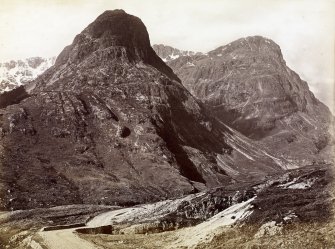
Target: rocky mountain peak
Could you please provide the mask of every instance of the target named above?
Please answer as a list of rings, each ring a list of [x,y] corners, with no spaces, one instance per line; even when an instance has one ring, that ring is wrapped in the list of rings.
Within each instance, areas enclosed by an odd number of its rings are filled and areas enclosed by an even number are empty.
[[[128,50],[127,52],[131,54],[134,58],[137,57],[144,59],[150,54],[150,45],[149,36],[147,32],[146,28],[140,19],[134,16],[128,14],[122,10],[115,10],[113,11],[106,11],[102,14],[82,32],[82,36],[83,35],[89,36],[94,39],[98,39],[98,48],[101,49],[118,46],[126,47]],[[79,35],[78,39],[81,37]]]
[[[241,48],[242,46],[247,47],[249,47],[250,51],[253,48],[257,48],[261,50],[266,48],[266,49],[278,52],[280,51],[280,46],[272,40],[268,38],[260,36],[247,36],[249,37],[241,38],[231,43],[231,45],[234,45],[241,44]]]
[[[115,60],[134,64],[141,62],[151,65],[169,77],[174,80],[180,81],[170,68],[157,56],[151,47],[148,33],[146,28],[142,21],[138,18],[128,14],[122,10],[109,10],[102,14],[92,23],[79,34],[75,38],[72,44],[64,49],[58,57],[55,64],[57,66],[68,64],[78,64],[82,63],[86,60],[93,64]]]
[[[316,98],[309,88],[307,83],[300,78],[298,74],[289,68],[284,59],[279,46],[271,40],[260,36],[254,36],[239,39],[228,44],[217,48],[201,56],[192,56],[182,57],[166,62],[182,80],[183,85],[195,96],[206,104],[219,119],[228,124],[250,138],[262,141],[278,155],[282,155],[291,160],[296,160],[300,164],[312,163],[315,161],[332,158],[328,150],[332,144],[328,130],[333,118],[328,108]]]
[[[245,57],[256,57],[260,58],[261,57],[265,58],[278,59],[285,64],[279,45],[270,39],[260,36],[248,36],[250,37],[241,38],[230,43],[226,45],[218,47],[218,48],[208,53],[208,55],[213,56],[222,56],[230,54],[233,59],[242,59]]]

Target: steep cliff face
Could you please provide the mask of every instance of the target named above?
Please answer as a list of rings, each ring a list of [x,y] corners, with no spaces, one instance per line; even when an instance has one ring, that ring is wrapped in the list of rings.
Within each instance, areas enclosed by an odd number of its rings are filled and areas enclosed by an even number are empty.
[[[329,134],[330,126],[333,118],[328,108],[315,97],[308,87],[307,83],[286,65],[279,46],[271,40],[258,36],[239,39],[229,44],[218,48],[203,55],[180,57],[168,63],[180,78],[187,89],[196,97],[205,103],[217,117],[250,138],[262,141],[276,154],[303,165],[319,161],[327,160],[332,156],[327,145],[333,143]]]
[[[162,199],[199,191],[205,188],[226,185],[242,180],[247,181],[257,180],[271,173],[278,172],[291,166],[286,161],[272,156],[264,149],[209,115],[207,110],[185,89],[176,75],[155,53],[151,47],[148,34],[144,25],[139,18],[127,14],[121,10],[105,12],[76,37],[71,45],[65,48],[58,57],[55,64],[28,86],[29,96],[19,103],[0,110],[0,171],[1,207],[19,209],[77,203],[132,204]]]

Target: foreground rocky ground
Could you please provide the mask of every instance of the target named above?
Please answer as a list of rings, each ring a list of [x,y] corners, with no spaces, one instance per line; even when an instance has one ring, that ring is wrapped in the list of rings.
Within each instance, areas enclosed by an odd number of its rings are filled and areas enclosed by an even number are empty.
[[[218,248],[333,248],[335,244],[335,224],[332,209],[334,202],[334,190],[331,183],[333,178],[330,165],[317,165],[289,171],[285,173],[272,176],[263,182],[229,186],[225,188],[218,188],[180,198],[131,207],[95,206],[82,205],[64,206],[46,209],[37,209],[4,213],[0,216],[1,246],[5,248],[59,248],[61,240],[68,246],[63,248]]]

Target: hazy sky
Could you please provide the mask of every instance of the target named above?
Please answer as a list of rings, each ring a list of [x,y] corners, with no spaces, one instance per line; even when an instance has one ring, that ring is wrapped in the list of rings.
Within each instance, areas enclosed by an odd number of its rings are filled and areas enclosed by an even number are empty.
[[[331,106],[334,93],[334,70],[335,0],[206,0],[60,0],[0,0],[0,61],[35,56],[51,56],[59,54],[63,47],[71,43],[75,35],[80,32],[100,14],[105,10],[110,9],[121,8],[129,13],[140,17],[147,27],[152,44],[159,43],[167,44],[185,50],[190,50],[206,52],[239,38],[252,35],[260,35],[270,38],[280,45],[287,64],[309,83],[311,89],[319,99]]]

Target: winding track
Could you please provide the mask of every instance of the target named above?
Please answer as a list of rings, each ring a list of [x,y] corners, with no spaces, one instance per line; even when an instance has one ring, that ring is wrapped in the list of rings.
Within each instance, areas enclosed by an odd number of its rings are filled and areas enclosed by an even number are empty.
[[[102,226],[111,224],[116,221],[117,223],[122,221],[140,217],[144,220],[147,219],[151,219],[155,217],[159,217],[168,211],[170,212],[176,209],[181,202],[187,200],[203,195],[205,193],[199,193],[184,197],[174,200],[168,200],[157,202],[158,203],[146,204],[129,208],[124,208],[106,212],[98,215],[88,222],[87,222],[86,226],[48,231],[42,231],[37,234],[41,240],[41,244],[50,249],[97,249],[101,248],[96,245],[81,238],[74,231],[79,228],[89,228]]]
[[[97,249],[101,248],[93,244],[83,239],[82,239],[74,233],[75,229],[65,229],[61,230],[47,231],[39,232],[38,234],[42,239],[43,240],[43,244],[49,249],[73,249],[77,248],[84,249]]]

